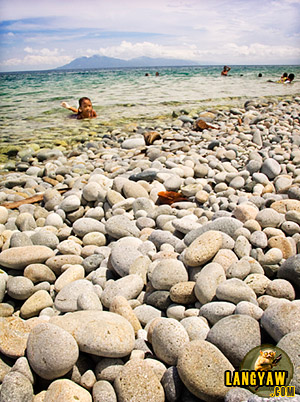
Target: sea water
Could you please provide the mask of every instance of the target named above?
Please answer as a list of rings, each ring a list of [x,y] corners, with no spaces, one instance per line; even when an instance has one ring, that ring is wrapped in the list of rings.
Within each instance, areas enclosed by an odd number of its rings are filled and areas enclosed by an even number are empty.
[[[279,96],[283,97],[300,94],[300,66],[232,66],[228,76],[224,77],[220,74],[222,66],[197,66],[193,67],[146,68],[87,70],[60,70],[8,73],[0,74],[1,95],[0,122],[0,152],[6,144],[22,146],[34,142],[43,146],[50,146],[62,144],[70,145],[75,138],[84,141],[91,134],[104,133],[108,130],[119,129],[132,121],[141,126],[146,122],[155,124],[155,120],[171,119],[173,111],[180,114],[183,110],[194,112],[223,107],[243,106],[244,101],[250,98]],[[98,115],[97,119],[80,121],[70,118],[70,112],[60,106],[61,101],[66,101],[74,107],[78,107],[78,99],[84,95],[90,98]],[[296,77],[292,84],[280,84],[268,81],[277,81],[284,72],[293,72]],[[257,77],[260,72],[262,77]]]

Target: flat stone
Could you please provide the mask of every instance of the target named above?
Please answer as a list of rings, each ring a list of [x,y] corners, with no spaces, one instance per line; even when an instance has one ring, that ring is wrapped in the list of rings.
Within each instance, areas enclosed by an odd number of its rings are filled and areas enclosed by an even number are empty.
[[[102,311],[103,309],[101,302],[98,295],[93,291],[87,291],[89,292],[81,293],[78,297],[77,302],[78,310],[98,310]]]
[[[97,380],[103,380],[111,382],[113,382],[116,378],[121,372],[124,365],[124,361],[118,358],[102,358],[97,364],[95,368],[95,372]]]
[[[228,279],[220,284],[218,286],[216,290],[216,296],[219,300],[232,302],[232,303],[236,304],[243,300],[252,302],[256,302],[256,295],[254,291],[245,283],[239,279],[235,278],[231,278],[233,279]]]
[[[149,198],[148,192],[146,190],[141,184],[129,180],[127,181],[126,181],[123,187],[123,194],[124,192],[126,198],[141,198],[139,197],[145,198]]]
[[[24,273],[24,277],[28,278],[29,279],[34,283],[42,282],[46,281],[47,282],[52,283],[55,281],[56,277],[54,273],[50,268],[43,264],[30,264],[25,268]]]
[[[220,283],[224,282],[226,280],[226,276],[223,268],[220,264],[214,263],[210,263],[205,266],[199,273],[197,276],[194,292],[196,297],[200,303],[205,304],[213,300],[216,294],[216,291]]]
[[[124,277],[115,281],[112,281],[107,284],[101,296],[101,300],[104,306],[109,308],[115,296],[122,296],[128,300],[136,298],[140,293],[144,287],[144,283],[142,279],[139,275],[132,274]]]
[[[58,293],[55,299],[55,308],[62,312],[70,312],[78,310],[77,300],[80,294],[90,291],[93,291],[93,284],[89,281],[84,279],[80,279],[69,283],[62,288]]]
[[[33,387],[31,383],[27,377],[22,374],[18,372],[9,372],[4,378],[1,388],[0,399],[1,402],[32,402],[34,394]]]
[[[294,331],[282,337],[276,346],[280,348],[286,352],[291,360],[294,368],[294,374],[291,383],[288,385],[295,386],[295,391],[298,395],[300,392],[300,358],[299,354],[300,346],[300,331]]]
[[[15,359],[19,357],[24,356],[26,348],[28,336],[31,330],[31,328],[26,321],[21,320],[19,317],[10,317],[0,318],[0,352],[7,356]]]
[[[234,369],[229,361],[216,346],[204,340],[195,340],[184,345],[179,354],[177,366],[178,372],[181,379],[190,392],[201,400],[208,401],[223,401],[228,389],[224,384],[224,371],[228,370],[232,372]]]
[[[264,312],[261,318],[261,324],[271,337],[277,342],[284,336],[291,332],[300,330],[300,306],[288,301],[283,300],[279,302],[271,304]]]
[[[48,259],[45,263],[56,275],[60,275],[62,266],[68,264],[73,265],[82,263],[83,259],[81,256],[73,255],[58,255]]]
[[[19,300],[25,300],[29,297],[30,297],[33,292],[34,286],[33,282],[29,279],[25,277],[21,276],[16,276],[14,277],[9,277],[8,281],[7,282],[7,291],[8,295],[14,299]]]
[[[180,282],[172,286],[170,290],[170,296],[171,300],[175,303],[182,304],[191,304],[195,302],[196,301],[196,297],[194,292],[195,282]]]
[[[94,385],[92,391],[93,400],[95,401],[116,402],[117,402],[117,399],[115,391],[112,385],[107,381],[97,381]]]
[[[204,317],[208,320],[211,325],[215,325],[218,321],[233,314],[234,314],[236,308],[235,304],[228,302],[219,301],[217,302],[213,301],[208,303],[207,303],[202,306],[201,307],[199,311],[199,316],[203,316]]]
[[[44,309],[45,308],[54,306],[53,305],[53,301],[49,293],[45,290],[37,290],[33,295],[28,298],[22,306],[20,310],[20,313],[23,318],[27,319],[38,315],[40,311]]]
[[[54,287],[56,292],[60,292],[66,285],[77,280],[84,279],[85,273],[85,271],[82,265],[77,264],[75,265],[70,265],[69,268],[60,275],[55,282]]]
[[[83,218],[85,217],[78,219],[74,222],[73,226],[73,230],[76,235],[80,237],[84,237],[87,234],[91,232],[99,232],[105,234],[105,225],[97,220],[92,218]]]
[[[55,234],[48,230],[40,230],[29,237],[33,245],[41,245],[54,249],[58,246],[59,242],[58,238]]]
[[[173,402],[180,401],[180,396],[181,398],[183,388],[183,384],[180,378],[176,367],[174,366],[170,366],[165,372],[162,378],[161,382],[162,384],[168,401]]]
[[[255,347],[261,344],[260,327],[258,321],[247,315],[241,315],[235,314],[221,319],[211,328],[207,336],[206,340],[215,345],[228,359],[235,367],[239,367],[247,353]]]
[[[44,397],[43,402],[72,402],[76,401],[85,402],[92,402],[92,397],[90,393],[85,389],[79,385],[67,379],[60,379],[51,383]]]
[[[131,266],[136,259],[142,256],[142,253],[137,249],[144,243],[139,239],[131,237],[124,237],[113,244],[112,249],[111,247],[110,261],[115,271],[122,277],[128,275]]]
[[[187,332],[189,336],[190,341],[194,340],[199,339],[205,340],[209,331],[209,327],[207,323],[200,317],[196,316],[191,316],[193,317],[189,317],[183,318],[180,322],[180,324],[183,325]]]
[[[160,260],[152,272],[150,280],[153,287],[158,290],[168,290],[174,285],[181,282],[186,282],[188,279],[188,274],[186,269],[184,265],[181,261],[172,259],[164,259]]]
[[[136,315],[127,300],[127,299],[122,296],[118,295],[119,296],[115,296],[110,305],[110,311],[112,312],[120,315],[127,319],[131,324],[134,330],[135,334],[137,334],[138,330],[142,329],[141,325]]]
[[[71,369],[78,359],[79,353],[77,344],[73,336],[63,329],[55,325],[48,323],[41,323],[34,327],[30,333],[27,344],[27,355],[30,365],[37,374],[42,378],[50,380],[63,376]]]
[[[52,317],[49,322],[61,327],[73,335],[79,347],[80,351],[98,356],[107,357],[118,358],[126,356],[130,354],[134,347],[134,331],[132,325],[123,317],[117,314],[105,311],[92,311],[86,310],[67,314],[63,316]]]
[[[297,255],[289,258],[284,262],[283,262],[278,271],[278,278],[280,278],[285,279],[289,281],[294,285],[296,289],[300,290],[300,256],[298,253]]]
[[[155,326],[152,335],[152,346],[155,353],[159,359],[166,363],[170,365],[176,365],[179,352],[184,345],[189,342],[189,337],[187,332],[183,326],[176,320],[171,318],[162,318]]]
[[[194,267],[203,265],[214,257],[221,247],[223,242],[223,238],[220,232],[214,231],[207,231],[195,239],[189,246],[185,251],[184,256],[184,261],[186,265]]]
[[[0,264],[4,267],[13,269],[20,270],[24,269],[27,265],[35,263],[42,263],[53,256],[54,256],[54,251],[46,246],[27,246],[23,247],[17,247],[5,250],[0,253]]]
[[[109,218],[105,224],[105,229],[107,234],[116,239],[118,239],[129,236],[138,237],[140,233],[140,232],[134,221],[130,220],[128,217],[121,215],[117,215],[119,216],[114,216],[110,218]]]
[[[165,400],[164,390],[160,382],[152,368],[143,361],[138,359],[131,360],[125,365],[120,374],[116,379],[114,383],[114,387],[116,391],[119,402],[129,402],[135,400],[141,402],[164,402]]]

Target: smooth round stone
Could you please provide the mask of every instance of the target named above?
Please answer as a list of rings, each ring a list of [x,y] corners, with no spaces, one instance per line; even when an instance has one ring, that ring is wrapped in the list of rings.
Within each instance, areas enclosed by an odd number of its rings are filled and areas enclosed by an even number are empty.
[[[270,208],[266,208],[260,211],[259,211],[256,217],[256,221],[259,223],[262,228],[272,227],[275,228],[279,226],[282,222],[282,216],[274,209]]]
[[[183,241],[179,239],[171,233],[169,231],[161,230],[153,230],[148,239],[150,241],[155,245],[158,251],[163,244],[168,244],[174,247],[175,251],[180,253],[185,247]]]
[[[0,301],[0,317],[7,317],[12,316],[12,315],[14,311],[14,307],[10,304],[6,303],[1,303]]]
[[[185,308],[185,306],[176,304],[170,304],[167,309],[166,312],[166,316],[169,318],[173,318],[179,321],[184,318]]]
[[[149,198],[149,196],[147,190],[140,184],[129,180],[125,182],[125,183],[122,190],[126,198],[134,198],[136,199],[141,197],[142,198]]]
[[[93,291],[88,291],[90,292],[83,293],[79,295],[77,301],[78,309],[81,310],[98,310],[102,311],[103,308],[100,300],[97,294]]]
[[[162,310],[166,310],[171,303],[172,302],[170,298],[170,293],[169,291],[165,291],[161,290],[163,291],[156,291],[152,292],[146,296],[146,300],[147,304],[155,307],[158,309]]]
[[[129,237],[124,237],[113,244],[110,257],[110,261],[114,270],[121,276],[125,276],[129,274],[129,270],[134,261],[143,254],[137,249],[143,244],[140,239]]]
[[[54,249],[58,246],[59,242],[58,238],[55,234],[48,230],[40,230],[29,237],[33,245],[43,245],[48,247],[52,249]]]
[[[45,222],[45,226],[52,226],[57,228],[61,228],[64,225],[62,217],[59,214],[55,213],[50,213],[46,218]]]
[[[116,378],[121,372],[124,365],[124,364],[123,360],[116,358],[102,358],[97,364],[95,368],[95,372],[97,380],[103,380],[111,382],[113,382]]]
[[[227,393],[225,397],[224,402],[234,402],[247,401],[250,399],[247,399],[253,396],[252,392],[246,389],[242,388],[231,388]],[[257,396],[254,397],[260,399],[256,399],[252,401],[254,402],[259,402],[262,400],[261,399]]]
[[[22,270],[28,265],[35,263],[42,263],[53,256],[54,256],[54,251],[46,246],[37,246],[33,245],[35,246],[17,247],[5,250],[0,253],[0,264],[4,267],[18,270]]]
[[[0,206],[0,224],[5,224],[7,222],[9,215],[8,209],[2,206]]]
[[[257,306],[250,302],[244,301],[242,301],[237,304],[235,309],[234,314],[241,314],[248,315],[253,318],[257,320],[259,320],[261,317],[263,313],[263,310],[258,306]]]
[[[68,213],[68,212],[72,212],[76,210],[80,207],[81,203],[80,199],[78,196],[74,195],[70,195],[70,196],[65,197],[61,203],[60,202],[59,208]]]
[[[107,381],[99,381],[94,384],[92,392],[93,400],[95,401],[116,402],[117,402],[117,399],[115,391],[112,385]]]
[[[269,278],[264,275],[260,274],[250,274],[245,278],[244,283],[248,285],[255,293],[258,297],[264,294],[269,283],[271,282]]]
[[[280,348],[286,352],[291,360],[294,368],[294,373],[292,382],[288,385],[295,386],[296,393],[300,394],[300,358],[299,354],[300,346],[300,330],[289,333],[281,338],[276,346]]]
[[[114,216],[108,219],[106,223],[105,224],[105,229],[107,234],[116,239],[118,239],[129,236],[138,237],[140,233],[140,232],[135,222],[131,220],[127,217],[122,215],[117,215],[119,216]]]
[[[199,311],[199,316],[202,316],[206,318],[209,322],[212,325],[216,324],[221,319],[231,315],[234,314],[236,308],[235,304],[229,302],[225,302],[219,301],[221,302],[213,302],[207,303],[202,306],[201,307]]]
[[[78,219],[74,222],[73,226],[73,230],[76,235],[80,237],[84,237],[87,234],[91,232],[99,232],[103,234],[105,234],[105,225],[101,222],[97,221],[96,219],[90,218],[83,218],[85,217]]]
[[[170,365],[176,365],[179,352],[184,345],[189,342],[189,337],[187,332],[183,326],[176,320],[171,318],[162,318],[155,326],[152,335],[152,346],[155,353],[159,359],[166,363]]]
[[[140,147],[144,147],[145,145],[145,141],[143,137],[138,137],[134,138],[131,138],[127,139],[122,142],[121,147],[123,149],[135,149]]]
[[[71,265],[70,267],[59,276],[55,282],[54,287],[56,292],[60,292],[66,285],[77,280],[84,279],[85,273],[83,266],[79,265]]]
[[[110,311],[112,312],[120,315],[127,319],[131,324],[134,329],[135,334],[137,334],[138,330],[142,329],[141,325],[138,318],[128,302],[123,296],[115,296],[110,305]]]
[[[209,326],[205,323],[203,319],[197,316],[198,317],[194,316],[190,317],[187,317],[181,320],[179,324],[183,325],[187,332],[189,336],[190,341],[198,339],[202,339],[202,340],[206,339],[206,337],[209,331]]]
[[[0,302],[2,302],[4,298],[6,291],[6,285],[8,277],[8,276],[5,271],[4,271],[0,269]]]
[[[174,366],[170,366],[165,372],[161,380],[161,383],[163,387],[168,401],[173,402],[179,401],[182,393],[183,385],[183,384],[180,378],[176,367]]]
[[[231,302],[235,304],[239,303],[241,301],[245,301],[256,302],[256,295],[254,291],[245,283],[241,280],[236,278],[232,278],[225,281],[219,284],[216,290],[216,296],[219,300],[223,301],[227,301]]]
[[[244,187],[245,183],[245,181],[243,177],[239,176],[238,176],[234,178],[230,181],[229,186],[235,189],[242,189]]]
[[[70,240],[65,240],[59,243],[59,244],[57,247],[58,251],[62,254],[69,254],[80,255],[82,250],[82,248],[78,243],[73,240],[72,240],[68,239]]]
[[[103,187],[99,184],[97,182],[93,181],[94,182],[90,182],[84,186],[82,190],[82,194],[85,200],[90,201],[96,201],[103,191]]]
[[[258,208],[253,205],[246,203],[242,203],[244,204],[237,205],[233,212],[234,217],[235,217],[239,220],[244,223],[249,220],[251,219],[255,219],[256,216],[259,210]]]
[[[264,161],[261,168],[261,172],[264,174],[271,180],[278,176],[281,172],[281,166],[275,159],[271,158],[268,158],[264,160]]]
[[[295,299],[295,291],[292,285],[289,281],[282,279],[275,279],[268,283],[266,290],[266,294],[274,297],[283,298],[291,301]]]
[[[45,290],[37,290],[33,295],[28,298],[22,306],[20,310],[20,313],[23,318],[27,319],[31,317],[36,316],[38,315],[40,311],[48,307],[52,307],[53,303],[53,301],[49,293]]]
[[[92,233],[87,233],[82,239],[83,244],[84,246],[89,245],[95,245],[98,247],[105,246],[106,244],[106,239],[105,235],[99,232],[90,232]]]
[[[209,231],[204,233],[194,240],[185,251],[184,256],[184,261],[186,265],[194,267],[196,266],[200,266],[211,260],[220,249],[222,245],[223,238],[220,232],[214,231]]]
[[[103,254],[92,254],[85,258],[82,264],[83,267],[86,273],[89,273],[99,268],[101,263],[105,258]]]
[[[192,242],[205,232],[210,231],[219,231],[223,232],[227,234],[232,238],[236,230],[243,226],[243,223],[238,220],[234,218],[228,217],[221,217],[202,226],[201,228],[193,230],[186,235],[184,239],[185,244],[189,246]]]
[[[243,258],[238,261],[232,264],[226,271],[226,278],[228,279],[233,278],[237,278],[242,280],[251,272],[251,268],[250,264],[248,260]]]
[[[191,304],[195,302],[196,298],[194,292],[195,282],[181,282],[172,286],[170,290],[170,296],[171,300],[175,303],[182,304]]]
[[[299,331],[300,325],[300,306],[288,301],[283,300],[276,303],[272,303],[264,312],[261,319],[261,324],[271,337],[277,342],[285,335],[294,331]]]
[[[285,214],[286,212],[294,210],[299,212],[300,210],[300,202],[299,200],[289,199],[285,199],[283,200],[275,201],[275,202],[271,204],[271,208],[275,210],[279,213],[281,213]]]
[[[186,269],[182,262],[178,260],[170,259],[163,259],[158,262],[152,273],[150,281],[153,287],[158,290],[168,290],[174,285],[180,282],[184,282],[188,281],[188,274]]]
[[[226,281],[226,276],[223,268],[220,264],[214,263],[210,263],[205,266],[199,273],[197,276],[196,283],[194,288],[194,292],[196,297],[200,303],[205,304],[211,301],[215,297],[217,288],[221,282]]]
[[[82,263],[83,259],[81,256],[73,255],[57,255],[53,257],[52,257],[47,260],[45,264],[57,275],[60,275],[62,266],[68,264],[73,265]]]
[[[268,243],[268,239],[265,233],[261,231],[254,231],[251,235],[249,240],[252,245],[256,247],[261,248],[263,249],[267,247]]]
[[[132,359],[123,367],[122,371],[115,381],[114,386],[119,402],[129,402],[133,400],[133,397],[136,401],[143,402],[164,402],[165,400],[164,390],[156,374],[150,366],[142,360],[138,359]]]
[[[16,247],[22,247],[29,246],[33,245],[33,243],[26,233],[20,232],[17,232],[13,233],[10,239],[10,246],[11,248]]]
[[[215,345],[228,359],[235,367],[239,367],[246,354],[252,349],[260,344],[261,340],[259,322],[248,315],[239,315],[235,314],[221,319],[211,328],[207,336],[206,340]]]
[[[281,229],[288,235],[292,236],[295,234],[300,232],[300,227],[298,223],[291,221],[286,221],[281,225]]]
[[[36,227],[36,223],[34,218],[31,213],[25,212],[20,214],[19,214],[15,222],[16,226],[18,227],[21,232],[26,231],[34,230]]]
[[[7,356],[15,359],[19,357],[24,356],[27,343],[27,339],[31,329],[30,325],[26,322],[17,317],[10,317],[0,318],[0,352]]]
[[[34,392],[32,384],[27,377],[20,373],[16,371],[12,371],[7,374],[4,378],[1,388],[0,397],[0,401],[7,402],[31,402],[34,396]]]
[[[285,279],[292,283],[295,287],[296,289],[300,290],[300,256],[298,253],[297,255],[289,258],[281,265],[278,271],[278,278]]]
[[[55,308],[62,312],[70,312],[78,310],[77,300],[80,294],[90,291],[93,291],[93,284],[87,280],[83,279],[79,279],[81,280],[76,280],[64,286],[58,293],[55,299]]]
[[[182,381],[190,392],[201,400],[208,401],[216,401],[223,400],[229,389],[224,384],[224,371],[228,370],[233,372],[234,368],[231,364],[218,348],[209,342],[202,340],[195,340],[186,344],[181,350],[178,357],[177,370]]]
[[[235,243],[234,250],[235,254],[239,257],[237,258],[242,258],[248,256],[250,256],[251,249],[251,245],[247,239],[246,237],[241,235],[242,236],[238,236]]]
[[[130,354],[134,347],[135,340],[133,327],[125,318],[117,314],[105,311],[92,311],[86,310],[84,311],[79,311],[62,316],[51,317],[50,322],[61,327],[73,335],[79,347],[80,351],[98,356],[107,357],[118,358],[126,356]]]
[[[29,279],[25,277],[21,276],[18,276],[14,277],[9,277],[8,281],[7,282],[7,292],[9,296],[17,300],[26,300],[33,292],[34,286],[33,282]]]
[[[76,341],[68,332],[57,326],[49,323],[42,323],[35,326],[29,334],[27,345],[27,355],[30,365],[35,372],[41,377],[49,380],[63,376],[71,369],[78,359],[79,353],[78,347]]]
[[[282,251],[283,258],[286,259],[295,255],[296,251],[289,239],[282,236],[274,236],[270,238],[268,242],[268,246],[271,248],[276,248]]]
[[[141,292],[144,286],[143,279],[138,275],[132,274],[119,279],[115,281],[112,281],[106,284],[105,288],[101,296],[101,301],[105,307],[109,308],[115,296],[122,296],[128,300],[136,298]]]
[[[50,385],[44,397],[43,402],[71,402],[75,401],[86,402],[92,402],[92,397],[90,393],[85,389],[79,385],[72,381],[67,379],[58,379],[60,380],[53,381]]]
[[[29,279],[34,283],[42,282],[46,281],[47,282],[52,283],[55,281],[56,277],[54,273],[50,268],[43,264],[30,264],[25,268],[24,273],[24,277],[28,278]]]
[[[144,304],[141,305],[134,308],[134,312],[137,317],[139,321],[142,325],[146,325],[152,320],[156,318],[160,318],[162,316],[162,312],[156,308],[152,306]]]
[[[170,177],[163,182],[163,184],[166,189],[166,191],[178,191],[183,182],[183,179],[176,175],[171,175]]]

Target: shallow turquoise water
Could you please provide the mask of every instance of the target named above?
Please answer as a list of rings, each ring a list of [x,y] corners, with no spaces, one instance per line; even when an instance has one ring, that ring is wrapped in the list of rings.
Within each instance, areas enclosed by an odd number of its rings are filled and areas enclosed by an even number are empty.
[[[230,76],[224,78],[220,74],[222,66],[200,66],[196,67],[100,70],[52,71],[13,73],[0,73],[1,103],[0,116],[1,143],[24,144],[36,139],[40,142],[50,144],[52,140],[67,139],[71,136],[88,135],[91,130],[97,132],[103,131],[108,126],[118,127],[119,123],[133,120],[141,124],[145,119],[154,119],[158,116],[171,114],[173,110],[199,110],[222,106],[242,106],[244,100],[255,97],[276,96],[284,96],[300,94],[300,66],[231,66]],[[99,117],[91,121],[78,121],[69,118],[70,112],[60,107],[61,101],[65,101],[74,106],[78,107],[78,99],[83,96],[90,97]],[[297,76],[292,86],[267,82],[267,80],[277,80],[284,71],[292,72]],[[263,77],[258,79],[258,73],[262,73]],[[159,76],[155,77],[155,71],[159,71]],[[149,76],[144,76],[147,71]]]

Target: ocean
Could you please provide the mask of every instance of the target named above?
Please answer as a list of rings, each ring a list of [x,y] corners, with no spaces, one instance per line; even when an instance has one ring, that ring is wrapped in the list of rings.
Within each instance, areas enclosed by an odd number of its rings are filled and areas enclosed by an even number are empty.
[[[257,97],[283,97],[300,94],[300,66],[232,66],[228,77],[221,77],[222,66],[198,66],[194,67],[170,67],[117,69],[107,70],[60,70],[8,73],[0,73],[1,96],[0,125],[1,138],[0,153],[4,153],[7,146],[23,147],[34,142],[41,147],[64,146],[72,146],[74,141],[84,141],[100,133],[107,133],[133,123],[140,125],[155,125],[155,119],[170,121],[174,111],[180,114],[182,110],[196,113],[203,110],[231,107],[242,107],[245,100]],[[67,101],[70,105],[78,107],[78,99],[83,96],[89,96],[98,115],[97,119],[80,121],[70,118],[70,112],[59,105],[63,101]],[[285,71],[289,73],[293,72],[296,77],[293,84],[288,85],[266,82],[270,80],[276,81]],[[155,71],[159,71],[159,76],[155,76]],[[262,77],[257,77],[260,72]]]

